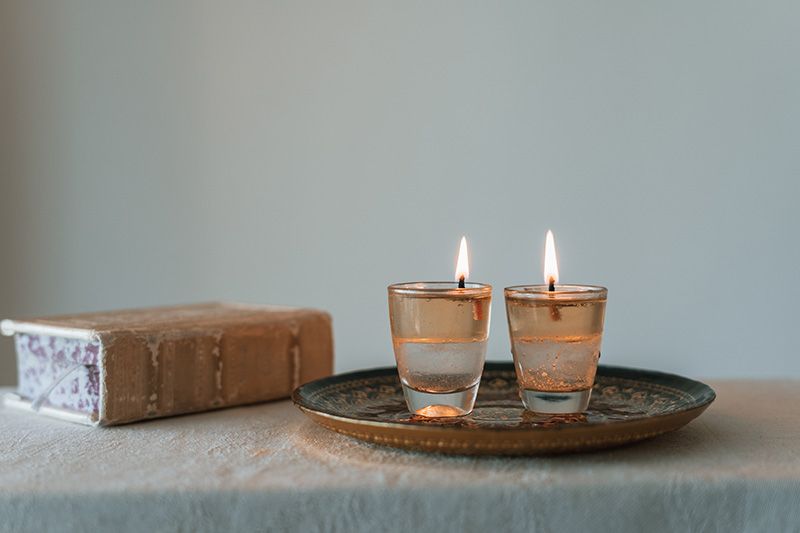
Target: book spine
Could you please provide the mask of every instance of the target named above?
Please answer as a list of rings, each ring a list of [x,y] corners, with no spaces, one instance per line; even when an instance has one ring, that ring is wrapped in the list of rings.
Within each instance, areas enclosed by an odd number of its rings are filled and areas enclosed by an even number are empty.
[[[330,315],[320,311],[304,311],[295,315],[258,324],[222,325],[217,327],[206,325],[201,329],[183,328],[172,331],[130,332],[122,331],[100,335],[103,349],[99,365],[100,370],[99,421],[102,426],[289,397],[296,385],[328,375],[333,371],[333,344]]]

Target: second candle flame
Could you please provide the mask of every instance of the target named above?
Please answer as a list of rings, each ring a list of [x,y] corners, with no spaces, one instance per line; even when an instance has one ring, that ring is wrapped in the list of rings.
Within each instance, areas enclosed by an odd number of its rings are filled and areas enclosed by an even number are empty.
[[[558,266],[555,247],[554,238],[552,231],[548,230],[546,237],[544,272],[544,278],[545,284],[552,285],[558,282],[559,278]]]
[[[455,280],[457,281],[466,280],[469,276],[469,262],[466,238],[462,236],[458,257],[455,275]]]

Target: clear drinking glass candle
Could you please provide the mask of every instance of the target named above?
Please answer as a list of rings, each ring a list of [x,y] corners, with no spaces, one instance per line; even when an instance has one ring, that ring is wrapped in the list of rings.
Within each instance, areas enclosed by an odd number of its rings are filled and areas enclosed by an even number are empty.
[[[569,285],[531,285],[505,288],[505,297],[513,357],[522,400],[528,410],[543,413],[576,413],[585,411],[588,405],[600,355],[607,291],[604,287]]]
[[[409,411],[418,415],[434,417],[464,415],[472,412],[484,364],[490,326],[491,286],[461,281],[463,288],[459,288],[459,282],[423,282],[396,284],[388,287],[389,310],[394,351],[400,378]]]

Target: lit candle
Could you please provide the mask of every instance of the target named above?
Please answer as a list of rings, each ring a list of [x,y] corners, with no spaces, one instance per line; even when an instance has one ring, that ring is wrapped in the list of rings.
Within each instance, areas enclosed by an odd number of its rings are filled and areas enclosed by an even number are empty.
[[[531,411],[543,413],[578,413],[587,409],[596,372],[602,338],[607,291],[604,287],[581,285],[558,284],[559,274],[553,233],[548,231],[546,236],[544,270],[544,285],[526,285],[505,288],[505,297],[513,357],[523,404]]]
[[[435,417],[465,415],[472,411],[484,364],[488,337],[491,300],[491,286],[467,281],[470,273],[466,239],[461,238],[454,282],[418,282],[395,284],[388,287],[390,323],[394,350],[401,382],[409,411],[417,415]]]

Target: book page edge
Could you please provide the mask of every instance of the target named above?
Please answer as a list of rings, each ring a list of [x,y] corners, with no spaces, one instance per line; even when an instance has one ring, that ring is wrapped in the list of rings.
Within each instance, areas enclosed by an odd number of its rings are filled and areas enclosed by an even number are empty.
[[[98,426],[99,422],[95,417],[79,412],[66,409],[56,408],[47,405],[43,406],[37,411],[33,410],[31,401],[14,393],[5,393],[2,398],[2,403],[4,407],[18,410],[47,417],[88,426]]]
[[[5,319],[0,322],[0,331],[4,336],[9,336],[20,333],[77,339],[90,341],[97,340],[97,332],[91,329],[75,328],[51,325],[34,322],[18,321]]]

